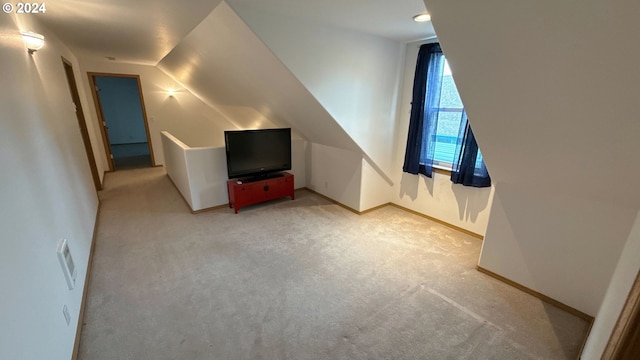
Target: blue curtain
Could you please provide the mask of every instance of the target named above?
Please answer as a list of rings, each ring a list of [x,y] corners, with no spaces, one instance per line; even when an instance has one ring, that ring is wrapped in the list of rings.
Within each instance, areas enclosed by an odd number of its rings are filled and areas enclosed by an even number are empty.
[[[467,186],[480,187],[487,187],[491,186],[491,180],[472,130],[470,126],[465,112],[463,110],[460,129],[451,175],[451,181],[455,183]]]
[[[435,137],[438,118],[438,108],[440,101],[442,78],[444,67],[444,58],[440,45],[436,43],[422,45],[419,51],[414,80],[412,104],[407,144],[403,168],[404,172],[415,174],[421,173],[432,178],[432,168],[435,145]]]

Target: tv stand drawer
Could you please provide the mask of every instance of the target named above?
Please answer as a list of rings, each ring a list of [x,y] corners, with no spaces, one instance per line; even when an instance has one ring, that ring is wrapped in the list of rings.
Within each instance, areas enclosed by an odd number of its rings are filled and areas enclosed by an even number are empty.
[[[237,180],[229,180],[227,184],[229,199],[229,207],[234,209],[236,214],[240,208],[251,205],[284,197],[289,196],[294,200],[294,176],[289,173],[283,173],[283,176],[245,183]]]

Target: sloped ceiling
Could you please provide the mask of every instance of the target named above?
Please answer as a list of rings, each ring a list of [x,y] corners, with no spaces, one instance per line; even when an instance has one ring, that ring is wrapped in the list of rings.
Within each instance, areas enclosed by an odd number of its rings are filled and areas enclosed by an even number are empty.
[[[434,26],[449,62],[479,144],[494,181],[532,187],[551,194],[561,193],[634,207],[640,206],[638,183],[640,176],[640,121],[636,102],[640,97],[640,47],[636,46],[640,32],[640,4],[635,2],[563,1],[544,0],[525,2],[494,0],[461,3],[444,0],[424,0],[431,12]]]
[[[264,124],[256,124],[256,119],[260,119],[259,114],[265,115],[271,122],[268,126],[293,126],[301,136],[319,143],[357,152],[362,152],[357,144],[342,130],[321,105],[253,33],[227,4],[223,2],[168,54],[158,65],[160,69],[170,74],[234,121],[239,128],[265,127]],[[253,109],[257,117],[233,116],[239,113],[251,113]]]
[[[121,0],[100,1],[90,0],[57,0],[46,4],[46,14],[33,15],[49,28],[77,54],[84,58],[102,59],[110,57],[122,62],[155,65],[171,50],[219,4],[222,0],[139,0],[135,1]],[[386,0],[330,0],[326,1],[304,0],[234,0],[232,4],[261,12],[266,11],[313,21],[331,26],[344,27],[400,41],[407,41],[433,35],[433,28],[430,23],[417,24],[407,20],[412,16],[426,10],[421,0],[400,0],[391,2]]]
[[[85,58],[100,58],[111,57],[121,62],[154,65],[172,49],[219,4],[222,0],[192,0],[186,1],[164,0],[138,0],[134,1],[122,0],[99,1],[71,0],[57,0],[47,4],[46,13],[38,16],[39,20],[54,32],[75,52]]]
[[[420,0],[397,0],[393,1],[385,0],[319,0],[226,0],[235,11],[241,14],[246,12],[251,13],[266,14],[292,18],[309,23],[316,23],[339,28],[349,29],[398,41],[405,42],[419,40],[436,35],[430,22],[418,23],[411,20],[414,15],[426,12],[425,4]]]

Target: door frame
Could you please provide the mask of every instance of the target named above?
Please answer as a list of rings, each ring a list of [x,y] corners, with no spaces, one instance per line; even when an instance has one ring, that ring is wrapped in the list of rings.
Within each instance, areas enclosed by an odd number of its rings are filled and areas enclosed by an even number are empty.
[[[97,72],[87,72],[89,82],[96,110],[99,128],[100,128],[110,173],[115,170],[115,167],[111,145],[106,127],[106,122],[104,118],[102,107],[98,94],[95,78],[99,76],[104,77],[131,78],[136,79],[141,107],[142,111],[142,115],[146,133],[150,156],[152,166],[156,166],[151,136],[141,84],[141,80],[139,75],[133,74],[105,73]]]
[[[602,356],[602,359],[611,360],[623,360],[628,353],[638,349],[639,344],[635,344],[630,340],[637,339],[640,335],[640,326],[638,326],[640,319],[640,271],[636,277],[633,285],[630,291],[622,311],[621,312]]]
[[[96,191],[102,190],[102,185],[97,168],[96,161],[91,142],[82,105],[81,103],[72,63],[63,57],[61,57],[65,74],[67,80],[72,101],[75,107],[75,112],[88,161]]]

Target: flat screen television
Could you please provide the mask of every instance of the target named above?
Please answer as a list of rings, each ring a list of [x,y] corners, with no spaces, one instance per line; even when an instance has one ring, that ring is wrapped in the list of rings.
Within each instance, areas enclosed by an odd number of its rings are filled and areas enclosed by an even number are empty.
[[[238,178],[243,178],[248,181],[256,179],[269,177],[279,172],[291,169],[291,128],[278,128],[276,129],[242,130],[238,131],[225,131],[225,140],[227,167],[228,175],[229,179]]]

